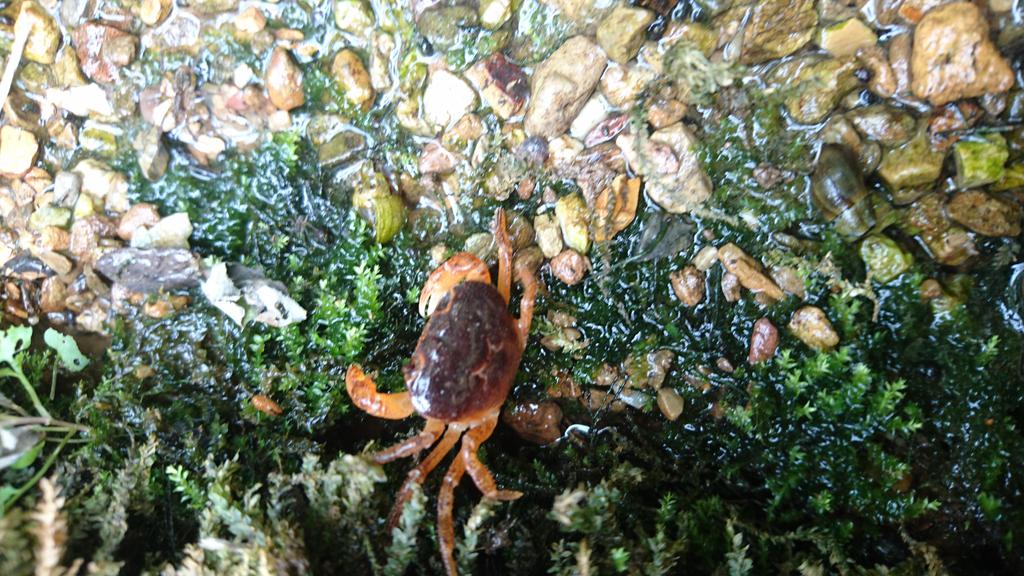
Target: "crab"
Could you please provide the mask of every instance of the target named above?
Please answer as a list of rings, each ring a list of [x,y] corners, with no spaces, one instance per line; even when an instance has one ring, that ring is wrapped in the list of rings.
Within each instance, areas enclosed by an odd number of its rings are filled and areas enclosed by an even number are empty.
[[[420,433],[368,457],[380,465],[433,448],[408,474],[398,493],[389,518],[389,528],[397,525],[401,512],[415,490],[461,439],[461,445],[442,482],[439,495],[437,527],[442,558],[447,573],[455,576],[453,508],[454,490],[467,471],[485,497],[501,501],[516,500],[522,493],[498,488],[490,471],[477,455],[477,449],[494,432],[502,406],[514,382],[528,337],[538,284],[530,270],[518,270],[523,292],[518,320],[508,310],[512,280],[512,251],[503,210],[496,212],[494,232],[498,248],[498,284],[493,286],[488,266],[470,252],[457,253],[430,274],[420,294],[419,312],[428,319],[409,363],[402,369],[407,391],[382,394],[358,364],[351,364],[346,375],[346,387],[354,405],[368,413],[383,419],[403,419],[415,413],[427,420]]]

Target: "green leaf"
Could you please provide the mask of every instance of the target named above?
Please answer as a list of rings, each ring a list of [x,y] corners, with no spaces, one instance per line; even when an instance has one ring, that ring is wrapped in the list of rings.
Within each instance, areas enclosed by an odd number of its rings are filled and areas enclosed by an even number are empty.
[[[57,331],[52,328],[48,328],[44,334],[44,340],[46,344],[57,352],[64,367],[72,372],[78,372],[82,370],[89,364],[89,360],[81,353],[74,339]]]
[[[40,441],[20,456],[10,467],[12,469],[18,470],[27,468],[29,466],[35,461],[42,450],[44,442]]]
[[[17,354],[28,348],[31,342],[32,334],[32,328],[24,326],[16,326],[0,333],[0,362],[5,362],[13,367],[19,365],[15,358]]]

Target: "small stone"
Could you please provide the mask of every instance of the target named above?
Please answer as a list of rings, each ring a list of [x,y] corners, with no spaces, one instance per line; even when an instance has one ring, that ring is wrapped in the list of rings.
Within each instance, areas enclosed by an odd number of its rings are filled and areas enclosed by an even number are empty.
[[[835,348],[839,342],[839,338],[826,315],[820,308],[813,306],[804,306],[796,311],[793,315],[788,326],[789,330],[799,339],[814,350],[825,351]]]
[[[1005,138],[997,133],[991,133],[987,135],[961,139],[954,145],[953,154],[957,171],[956,180],[958,188],[962,190],[979,187],[996,182],[1002,179],[1005,171],[1004,167],[1009,155]]]
[[[418,166],[420,174],[447,174],[453,172],[457,161],[455,156],[436,141],[430,141],[424,148],[420,157]]]
[[[17,178],[23,176],[32,168],[39,150],[38,144],[35,137],[32,133],[9,124],[0,128],[0,173],[8,176]]]
[[[801,299],[806,298],[805,282],[794,267],[786,266],[775,266],[770,269],[770,275],[773,281],[785,292]]]
[[[27,1],[22,4],[17,17],[15,28],[28,26],[30,30],[23,52],[23,58],[29,61],[45,65],[53,64],[61,41],[61,33],[56,21],[39,5],[31,1]]]
[[[40,307],[40,311],[44,313],[50,313],[63,311],[68,294],[67,285],[58,277],[52,276],[44,280],[40,288],[40,296],[39,301]]]
[[[657,393],[657,405],[664,416],[670,421],[674,421],[678,419],[682,413],[684,408],[684,400],[681,395],[672,388],[666,387],[659,389]]]
[[[267,23],[266,18],[262,12],[256,6],[250,6],[237,15],[234,20],[235,27],[240,31],[247,34],[254,34],[263,30]]]
[[[826,51],[836,57],[854,56],[860,49],[876,45],[878,39],[874,32],[858,18],[853,18],[822,29],[819,38],[819,46]]]
[[[946,209],[951,219],[982,235],[997,237],[1018,237],[1021,232],[1022,209],[1018,203],[1004,199],[993,194],[978,190],[957,193],[948,203]]]
[[[866,237],[862,242],[860,248],[860,255],[864,261],[871,278],[883,284],[890,283],[910,268],[913,263],[913,256],[901,248],[890,238],[877,234],[873,234]]]
[[[169,15],[172,5],[172,0],[142,0],[140,7],[140,20],[145,24],[149,26],[155,26],[159,24]]]
[[[138,162],[143,175],[147,180],[154,181],[158,180],[165,174],[170,159],[169,154],[161,139],[161,130],[153,125],[141,130],[133,142],[133,147],[137,153]]]
[[[748,255],[735,244],[730,243],[718,249],[718,257],[724,268],[734,275],[742,286],[755,293],[763,293],[772,300],[779,301],[785,298],[785,293],[765,273],[761,264]]]
[[[33,249],[31,252],[33,256],[37,258],[50,268],[60,276],[67,276],[73,269],[73,264],[68,258],[55,252],[46,249],[41,250]]]
[[[681,123],[654,132],[647,141],[647,145],[638,150],[634,134],[619,134],[616,143],[634,171],[646,177],[646,192],[655,203],[671,213],[686,213],[706,202],[711,195],[712,184],[700,161],[697,149],[698,141],[693,133]]]
[[[657,76],[651,69],[631,64],[624,65],[613,62],[606,69],[600,80],[601,92],[612,106],[622,109],[630,108],[637,98],[643,91]]]
[[[128,185],[127,178],[122,174],[118,173],[102,162],[90,158],[81,161],[71,170],[81,177],[81,192],[97,199],[104,199],[111,191],[118,190],[127,191]]]
[[[940,177],[945,156],[943,151],[933,150],[925,134],[920,134],[898,148],[887,150],[884,154],[878,169],[879,176],[891,190],[926,185],[935,181]]]
[[[73,208],[81,191],[82,181],[81,176],[73,172],[67,171],[62,171],[57,173],[54,179],[53,192],[53,203],[58,206],[69,208]]]
[[[586,254],[589,250],[590,244],[587,207],[583,197],[575,193],[560,198],[555,207],[555,214],[559,224],[565,244],[570,248],[582,254]]]
[[[302,83],[302,73],[286,49],[277,46],[272,52],[265,75],[265,82],[271,103],[280,110],[291,110],[304,104],[305,100]]]
[[[480,24],[486,29],[491,30],[495,30],[499,28],[511,17],[512,9],[512,4],[511,0],[480,0],[478,12]]]
[[[334,17],[336,26],[341,30],[352,34],[361,35],[366,33],[374,28],[374,21],[373,14],[368,5],[364,2],[360,0],[337,0],[334,4]]]
[[[618,6],[605,17],[598,26],[596,33],[596,38],[598,43],[611,59],[619,63],[625,63],[635,57],[645,38],[645,33],[655,16],[652,12],[639,8],[624,6]]]
[[[705,274],[699,270],[694,266],[687,266],[682,270],[671,273],[670,280],[672,289],[678,300],[688,307],[693,307],[697,305],[704,299],[705,293]]]
[[[134,231],[130,244],[132,248],[180,248],[185,249],[189,247],[188,240],[192,233],[193,228],[187,213],[181,212],[165,217],[149,228],[138,228]]]
[[[849,111],[846,116],[862,135],[887,147],[894,147],[904,143],[914,136],[916,127],[916,120],[912,115],[902,110],[885,105],[873,105]]]
[[[738,3],[714,20],[717,28],[721,30],[734,30],[742,32],[740,62],[744,64],[756,64],[784,57],[794,53],[808,43],[813,37],[818,21],[818,17],[814,0],[766,0],[750,4]]]
[[[549,259],[553,258],[563,251],[563,243],[561,231],[555,218],[552,213],[544,213],[536,215],[533,225],[537,244],[545,257]]]
[[[604,70],[607,60],[600,48],[586,36],[575,36],[565,42],[543,62],[536,67],[531,83],[532,96],[526,114],[524,124],[527,134],[551,139],[563,134],[569,127],[597,85]]]
[[[941,105],[958,99],[976,97],[989,93],[1005,92],[1014,85],[1014,72],[989,37],[989,27],[980,9],[972,2],[955,2],[929,10],[914,31],[911,64],[912,89],[915,96],[927,100],[934,105]]]
[[[43,249],[58,252],[66,251],[69,248],[70,238],[68,231],[63,228],[55,226],[45,226],[39,230],[35,239],[35,247]]]
[[[570,167],[585,148],[582,142],[573,138],[566,134],[551,140],[548,145],[549,157],[548,155],[550,165],[557,169],[566,169]]]
[[[856,61],[851,58],[821,58],[817,55],[800,56],[785,62],[776,67],[770,75],[771,83],[785,88],[785,103],[788,114],[799,124],[816,124],[824,120],[835,108],[846,94],[860,85],[860,81],[856,75],[858,68]]]
[[[480,139],[484,132],[485,128],[479,116],[471,113],[465,115],[448,130],[445,133],[442,138],[442,145],[449,149],[456,150],[464,150],[474,144]]]
[[[604,188],[593,201],[594,239],[598,242],[605,242],[612,239],[620,232],[626,229],[635,219],[638,205],[642,181],[638,178],[629,178],[624,174],[618,174],[608,187]]]
[[[607,104],[601,95],[595,93],[585,104],[571,124],[569,131],[570,136],[577,139],[584,140],[592,129],[608,117],[609,112]]]
[[[72,211],[67,208],[55,206],[51,204],[47,204],[36,209],[29,218],[28,222],[29,228],[37,231],[52,226],[62,228],[66,228],[70,225],[72,217]]]
[[[522,439],[541,445],[550,444],[562,436],[563,428],[561,423],[563,415],[562,411],[558,405],[550,400],[542,402],[527,402],[512,404],[503,411],[503,421],[513,429]]]
[[[137,52],[137,39],[133,35],[118,28],[94,22],[89,22],[80,26],[74,31],[72,38],[82,70],[89,79],[104,84],[112,84],[121,80],[121,70],[131,64],[135,59]]]
[[[369,110],[373,103],[376,94],[371,84],[370,76],[357,53],[350,49],[344,49],[337,54],[333,60],[331,70],[335,80],[348,100],[365,111]]]
[[[477,101],[475,92],[463,79],[445,70],[437,70],[432,75],[423,96],[424,118],[438,129],[444,129],[475,108]]]
[[[117,228],[117,235],[123,240],[130,241],[136,230],[140,228],[154,226],[160,221],[161,217],[155,205],[147,203],[138,203],[133,206],[121,216]]]
[[[678,122],[686,115],[687,109],[686,104],[681,101],[674,98],[659,98],[648,104],[647,115],[647,120],[656,131],[669,126]]]
[[[586,257],[574,250],[567,248],[551,260],[549,264],[552,274],[558,279],[567,285],[572,286],[580,282],[584,277],[589,267],[589,263]]]
[[[507,119],[520,113],[529,95],[529,80],[523,71],[517,66],[508,61],[501,52],[496,52],[489,57],[476,63],[466,73],[466,78],[474,84],[480,92],[482,98],[491,108],[497,116],[503,119]]]
[[[779,342],[779,334],[777,329],[768,318],[761,318],[755,322],[752,330],[750,340],[750,348],[748,356],[748,363],[754,365],[769,360],[775,355]]]
[[[905,231],[918,236],[936,262],[949,266],[961,266],[979,253],[970,234],[963,228],[951,222],[945,210],[945,194],[938,192],[931,192],[920,198],[908,209],[904,225]]]
[[[729,271],[722,274],[720,285],[724,296],[727,302],[732,303],[739,301],[741,294],[741,285],[737,276]]]

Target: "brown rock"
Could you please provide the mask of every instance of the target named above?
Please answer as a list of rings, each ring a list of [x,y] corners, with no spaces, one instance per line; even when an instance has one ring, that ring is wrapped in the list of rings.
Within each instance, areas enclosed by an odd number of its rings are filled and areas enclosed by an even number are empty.
[[[44,280],[40,288],[39,299],[40,312],[47,313],[59,312],[65,309],[65,303],[68,293],[66,284],[55,275]]]
[[[31,169],[38,153],[39,147],[35,137],[32,133],[8,124],[0,128],[0,173],[13,177],[21,177]]]
[[[785,298],[785,294],[765,272],[761,264],[748,255],[735,244],[730,243],[718,249],[718,258],[727,271],[735,275],[741,285],[754,293],[763,293],[768,297],[777,301]]]
[[[154,26],[160,23],[169,15],[172,4],[172,0],[142,0],[139,15],[141,21],[148,26]]]
[[[543,445],[553,442],[562,436],[563,428],[561,423],[562,419],[562,410],[556,403],[548,401],[538,403],[530,402],[518,403],[506,408],[503,413],[503,421],[516,431],[519,436],[528,441]]]
[[[598,83],[607,63],[607,58],[598,46],[586,36],[575,36],[568,40],[536,68],[531,84],[532,97],[527,110],[524,124],[527,134],[549,138],[554,138],[564,133],[585,104]]]
[[[777,329],[768,318],[761,318],[755,322],[752,330],[750,340],[750,348],[748,356],[748,363],[755,364],[771,359],[775,355],[779,342],[779,334]]]
[[[487,58],[478,62],[467,71],[465,75],[477,88],[482,98],[500,118],[507,119],[520,113],[529,95],[528,78],[519,67],[511,63],[500,52],[496,52]]]
[[[444,174],[451,173],[454,169],[456,162],[456,157],[450,152],[435,141],[430,141],[424,148],[421,154],[418,167],[421,174],[433,174],[431,173]]]
[[[241,32],[249,34],[254,34],[264,29],[266,25],[266,18],[262,12],[255,6],[251,6],[237,15],[234,20],[235,27]]]
[[[933,192],[917,200],[907,212],[906,227],[908,232],[917,234],[934,259],[941,264],[952,266],[960,266],[979,253],[974,242],[967,230],[950,222],[945,210],[943,193]]]
[[[657,402],[659,409],[666,418],[671,421],[677,420],[682,413],[684,406],[684,399],[672,388],[665,387],[658,390],[657,397]]]
[[[813,37],[818,21],[818,17],[814,0],[765,0],[754,3],[738,4],[717,18],[716,22],[722,30],[733,30],[742,31],[743,37],[740,45],[742,50],[740,61],[744,64],[755,64],[783,57],[795,52],[808,43]]]
[[[69,247],[70,236],[68,231],[62,228],[55,226],[46,226],[36,233],[35,245],[39,248],[52,251],[66,251]]]
[[[571,286],[580,282],[584,277],[589,267],[589,263],[586,257],[574,250],[567,248],[551,260],[549,264],[553,275],[567,285]]]
[[[298,66],[293,60],[286,49],[277,46],[273,51],[268,64],[265,76],[265,82],[271,103],[278,108],[284,110],[290,110],[303,105],[305,100],[302,84],[302,73]]]
[[[87,77],[99,83],[110,84],[117,82],[121,79],[121,69],[134,62],[137,51],[137,40],[135,36],[118,28],[95,22],[87,22],[74,31],[72,38],[81,68]]]
[[[676,296],[685,306],[690,307],[698,305],[703,299],[705,295],[705,275],[694,266],[687,266],[682,270],[673,272],[670,276],[671,286]]]
[[[347,99],[364,111],[369,110],[373,103],[375,96],[375,92],[372,86],[370,76],[359,56],[351,48],[339,51],[333,60],[331,68],[332,74]]]
[[[996,236],[1015,237],[1021,234],[1021,225],[1022,213],[1020,205],[980,190],[972,190],[956,194],[948,203],[946,209],[950,218],[975,232],[987,236]]]
[[[620,174],[612,181],[611,185],[603,190],[593,202],[593,214],[595,221],[593,225],[594,239],[599,242],[604,242],[609,240],[629,226],[635,218],[637,209],[641,182],[640,178],[628,178],[625,174]]]
[[[741,296],[741,285],[737,276],[730,272],[726,272],[722,275],[720,284],[723,294],[727,302],[733,303],[738,301]]]
[[[839,338],[826,315],[820,308],[813,306],[804,306],[796,311],[792,317],[788,326],[790,331],[799,339],[813,349],[822,351],[834,349],[839,342]]]
[[[122,216],[118,224],[117,231],[117,236],[126,241],[130,241],[135,231],[141,227],[149,227],[154,225],[160,221],[161,217],[155,205],[147,203],[139,203],[134,205],[127,211]]]
[[[911,63],[912,89],[915,96],[927,100],[935,106],[963,98],[977,97],[987,93],[1008,91],[1014,84],[1013,71],[989,37],[988,25],[980,9],[971,2],[957,2],[933,9],[926,14],[915,30]]]

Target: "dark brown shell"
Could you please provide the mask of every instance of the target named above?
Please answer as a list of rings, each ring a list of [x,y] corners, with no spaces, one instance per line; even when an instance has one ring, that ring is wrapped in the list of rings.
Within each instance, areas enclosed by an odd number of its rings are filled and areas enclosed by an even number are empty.
[[[405,380],[415,409],[420,415],[449,422],[475,417],[502,404],[512,386],[521,357],[521,349],[514,321],[503,298],[492,285],[480,282],[464,282],[456,287],[443,299],[425,327],[410,362],[404,369]]]
[[[869,199],[869,192],[860,173],[853,163],[845,149],[838,145],[826,144],[822,149],[812,180],[812,199],[815,206],[829,222],[833,222],[839,232],[845,236],[856,238],[866,233],[875,223],[874,215]]]

